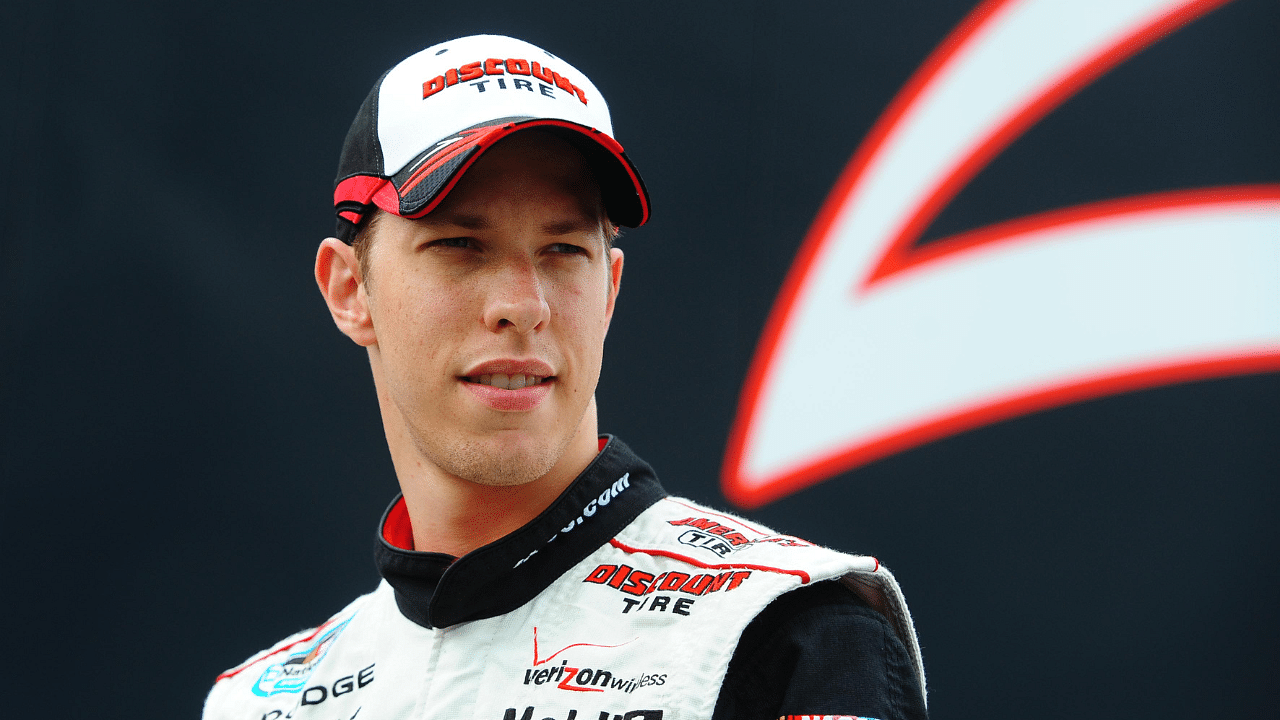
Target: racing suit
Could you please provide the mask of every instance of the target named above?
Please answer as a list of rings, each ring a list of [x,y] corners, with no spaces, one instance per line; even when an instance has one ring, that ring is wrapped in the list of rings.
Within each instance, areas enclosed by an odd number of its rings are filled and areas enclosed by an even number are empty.
[[[595,459],[544,513],[520,529],[461,558],[413,551],[412,531],[403,500],[398,498],[383,516],[376,555],[384,582],[315,629],[296,634],[219,677],[205,704],[205,720],[478,718],[488,720],[669,720],[813,715],[924,718],[924,675],[913,624],[894,578],[875,558],[844,555],[665,494],[651,469],[618,439],[609,439]]]

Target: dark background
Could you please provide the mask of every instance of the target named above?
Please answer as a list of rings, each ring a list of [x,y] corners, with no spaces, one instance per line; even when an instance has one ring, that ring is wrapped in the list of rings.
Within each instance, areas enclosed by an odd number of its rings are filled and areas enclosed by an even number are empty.
[[[598,394],[602,429],[620,435],[657,468],[669,490],[720,506],[719,463],[750,355],[784,273],[815,212],[864,133],[926,56],[972,8],[972,2],[617,3],[495,2],[482,3],[4,3],[0,143],[4,213],[0,266],[0,530],[4,577],[5,716],[194,718],[215,674],[286,634],[317,623],[378,581],[370,559],[376,518],[396,490],[364,353],[334,330],[310,274],[316,243],[332,230],[331,183],[344,131],[375,78],[402,57],[437,41],[475,32],[514,34],[556,52],[592,78],[612,104],[616,132],[653,191],[653,222],[623,236],[627,271]],[[1280,375],[1194,382],[1068,406],[965,433],[865,466],[749,515],[785,531],[887,560],[905,587],[921,634],[935,718],[1272,716],[1280,666],[1277,571]],[[1237,0],[1176,32],[1085,88],[1003,152],[942,212],[924,241],[997,221],[1083,202],[1178,188],[1280,181],[1280,7],[1269,0]]]

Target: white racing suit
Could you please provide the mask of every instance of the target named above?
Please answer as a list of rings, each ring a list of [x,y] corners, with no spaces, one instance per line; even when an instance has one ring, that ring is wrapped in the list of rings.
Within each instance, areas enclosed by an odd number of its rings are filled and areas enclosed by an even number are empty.
[[[921,695],[924,687],[923,667],[911,619],[894,577],[875,558],[845,555],[667,495],[649,467],[619,441],[611,438],[590,466],[543,514],[516,532],[458,559],[412,551],[412,535],[402,498],[383,517],[377,554],[384,581],[317,628],[296,634],[220,676],[205,704],[205,720],[376,720],[446,718],[494,720],[674,720],[711,718],[731,659],[744,628],[779,595],[821,580],[838,579],[884,617],[906,649]]]

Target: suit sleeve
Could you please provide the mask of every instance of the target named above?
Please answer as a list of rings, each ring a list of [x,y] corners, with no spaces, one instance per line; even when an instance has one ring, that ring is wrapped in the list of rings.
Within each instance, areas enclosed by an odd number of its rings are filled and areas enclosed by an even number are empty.
[[[791,715],[836,715],[891,720],[927,720],[923,696],[906,649],[885,618],[840,583],[828,580],[781,595],[760,613],[744,631],[728,667],[712,720],[774,720]]]

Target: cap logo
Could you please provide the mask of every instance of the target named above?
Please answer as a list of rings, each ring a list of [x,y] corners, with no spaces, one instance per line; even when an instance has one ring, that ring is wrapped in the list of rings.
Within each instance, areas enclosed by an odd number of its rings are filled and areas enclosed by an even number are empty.
[[[558,73],[542,66],[536,61],[514,58],[501,59],[489,58],[482,61],[471,62],[456,68],[450,68],[443,75],[439,75],[423,83],[423,100],[449,87],[469,83],[480,92],[485,92],[485,85],[489,80],[478,80],[483,77],[508,75],[529,76],[540,81],[541,94],[553,97],[553,88],[558,88],[577,97],[584,106],[589,103],[583,90]],[[533,90],[532,81],[513,77],[514,88]],[[504,78],[496,78],[500,89],[507,89]]]

